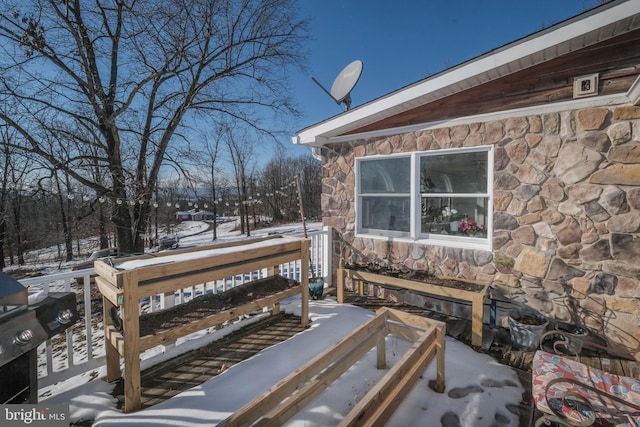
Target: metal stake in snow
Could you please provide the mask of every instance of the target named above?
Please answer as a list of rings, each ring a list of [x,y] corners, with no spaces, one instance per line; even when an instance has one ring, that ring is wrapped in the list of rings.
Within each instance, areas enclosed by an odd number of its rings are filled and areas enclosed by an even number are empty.
[[[304,234],[305,239],[308,239],[308,235],[307,230],[306,223],[303,206],[301,188],[300,176],[297,173],[296,177],[296,181],[298,196],[299,209],[300,211]],[[311,252],[309,252],[309,265],[311,272],[311,279],[315,279],[315,270],[312,261]]]
[[[300,177],[298,173],[296,176],[296,180],[298,196],[299,209],[301,216],[303,226],[304,236],[306,238],[308,238],[306,224],[303,206],[301,190],[301,186]]]

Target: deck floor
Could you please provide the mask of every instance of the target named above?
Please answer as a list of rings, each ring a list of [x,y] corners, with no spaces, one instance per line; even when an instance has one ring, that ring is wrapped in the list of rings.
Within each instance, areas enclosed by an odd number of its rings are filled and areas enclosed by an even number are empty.
[[[300,324],[300,319],[295,316],[282,313],[255,322],[217,341],[141,372],[141,386],[142,408],[150,407],[214,377],[233,365],[254,355],[266,348],[288,339],[304,329]],[[519,413],[521,426],[529,426],[532,418],[531,381],[531,364],[534,353],[511,349],[509,331],[503,328],[494,328],[484,325],[482,348],[476,350],[491,355],[500,363],[513,367],[525,389],[520,406],[514,409]],[[468,345],[471,343],[471,325],[469,320],[448,317],[439,313],[407,305],[365,296],[361,297],[351,293],[345,293],[345,302],[373,310],[386,306],[429,317],[446,323],[448,335]],[[639,376],[640,366],[638,362],[613,358],[608,355],[586,352],[581,361],[590,366],[627,376]],[[121,379],[116,385],[113,394],[118,400],[121,409],[124,399]]]
[[[483,329],[483,340],[482,347],[474,350],[490,355],[502,364],[513,367],[525,390],[520,404],[517,410],[520,416],[520,427],[531,426],[537,415],[533,411],[531,367],[535,351],[525,351],[513,349],[511,345],[511,337],[508,329],[500,327],[491,328],[485,323]],[[374,310],[384,306],[399,309],[445,322],[447,335],[471,347],[471,321],[469,320],[452,317],[433,311],[377,298],[369,296],[360,296],[351,292],[345,292],[345,302]],[[583,349],[578,360],[585,365],[623,376],[640,377],[640,362],[620,358],[611,355],[600,349],[596,350]]]
[[[249,358],[263,350],[287,339],[304,330],[300,323],[300,317],[281,313],[274,316],[270,316],[246,326],[214,342],[148,369],[141,372],[141,397],[142,409],[155,405],[191,388],[199,385],[216,376],[235,364]],[[119,379],[113,392],[114,397],[118,400],[118,409],[122,409],[124,402],[123,380]]]

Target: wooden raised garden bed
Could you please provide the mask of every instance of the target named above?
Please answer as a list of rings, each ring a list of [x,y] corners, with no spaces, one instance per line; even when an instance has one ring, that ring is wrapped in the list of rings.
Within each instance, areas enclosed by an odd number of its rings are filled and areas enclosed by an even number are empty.
[[[427,277],[421,277],[416,274],[412,280],[391,275],[374,273],[357,269],[339,268],[337,274],[337,299],[339,303],[344,303],[344,292],[345,278],[358,282],[358,295],[364,295],[364,282],[411,290],[429,294],[447,297],[472,302],[472,346],[482,346],[482,329],[484,310],[484,301],[488,293],[489,285],[481,282],[445,277],[435,277],[431,280]]]
[[[168,344],[185,335],[223,323],[260,309],[269,308],[275,313],[279,312],[279,302],[300,293],[302,297],[301,322],[303,327],[308,324],[308,280],[309,240],[277,235],[268,237],[173,251],[122,259],[111,265],[110,260],[95,261],[96,282],[103,297],[107,381],[113,381],[122,376],[120,357],[124,359],[124,378],[125,412],[137,411],[141,406],[140,362],[140,352],[161,344]],[[173,296],[176,290],[182,289],[263,269],[268,269],[271,277],[278,273],[278,265],[300,260],[300,283],[295,286],[282,277],[248,283],[223,293],[222,304],[216,309],[213,305],[214,297],[196,298],[184,304],[186,310],[179,306],[143,316],[145,327],[141,330],[140,300],[149,296],[153,302],[156,295]],[[115,324],[111,312],[120,306],[121,325]],[[255,287],[263,288],[269,286],[274,292],[265,294]],[[273,289],[274,281],[286,282],[278,289]]]
[[[410,349],[369,391],[340,422],[339,426],[358,426],[383,425],[388,420],[434,358],[437,364],[436,391],[442,393],[445,388],[444,368],[445,334],[446,325],[442,322],[384,307],[377,311],[377,315],[347,336],[263,393],[218,425],[223,426],[245,426],[249,425],[272,426],[281,426],[315,398],[374,347],[377,347],[377,369],[386,369],[385,336],[392,334],[414,342]]]

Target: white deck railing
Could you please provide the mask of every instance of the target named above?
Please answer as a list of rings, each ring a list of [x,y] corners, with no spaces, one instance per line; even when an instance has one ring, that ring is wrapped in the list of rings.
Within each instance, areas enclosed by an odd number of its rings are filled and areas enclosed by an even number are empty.
[[[24,285],[30,288],[30,292],[39,291],[49,292],[72,291],[83,298],[78,298],[78,308],[82,318],[64,334],[59,334],[38,347],[38,385],[40,390],[46,387],[76,376],[95,370],[105,365],[105,354],[101,302],[102,298],[91,278],[95,273],[93,268],[19,280]],[[222,292],[233,287],[265,276],[267,271],[249,271],[244,274],[183,289],[177,292],[174,300],[158,296],[152,305],[149,297],[140,301],[140,312],[154,311],[185,302],[198,295],[206,293]],[[307,233],[311,243],[310,275],[324,278],[325,286],[331,286],[331,229],[326,227],[321,231]],[[285,277],[296,280],[300,280],[300,261],[280,265],[279,273]],[[92,301],[100,308],[92,310]]]

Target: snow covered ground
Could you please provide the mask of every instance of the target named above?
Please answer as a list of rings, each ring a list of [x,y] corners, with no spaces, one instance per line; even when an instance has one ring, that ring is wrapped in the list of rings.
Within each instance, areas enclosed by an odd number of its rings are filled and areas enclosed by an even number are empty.
[[[265,350],[253,357],[235,365],[205,383],[153,407],[130,414],[123,414],[115,409],[115,401],[110,395],[113,385],[99,379],[89,380],[89,374],[65,382],[52,387],[53,397],[40,401],[55,404],[69,404],[72,422],[95,419],[95,426],[180,426],[213,425],[224,419],[359,326],[373,315],[371,311],[346,304],[337,304],[334,298],[310,302],[310,328],[283,342]],[[435,379],[435,361],[430,365],[389,422],[389,426],[423,425],[428,426],[518,426],[518,415],[508,409],[520,402],[523,389],[514,370],[447,337],[446,349],[445,392],[439,395],[427,386],[429,380]],[[375,348],[369,353],[291,420],[288,425],[297,426],[334,426],[387,371],[376,369]],[[211,231],[205,223],[184,223],[178,231],[181,247],[213,244]],[[198,348],[252,320],[248,320],[213,333],[202,333],[191,336],[186,343],[173,347],[174,351],[182,352]],[[412,344],[408,341],[390,336],[387,340],[387,365],[392,366]],[[303,232],[301,223],[254,232],[252,237],[270,234]],[[243,238],[232,223],[219,227],[218,241]],[[300,315],[300,298],[294,298],[281,307],[286,312]],[[308,224],[308,231],[321,230],[321,223]],[[165,359],[174,355],[166,354]]]
[[[147,426],[151,427],[213,425],[221,421],[369,319],[373,315],[370,311],[346,304],[337,304],[333,298],[310,303],[311,327],[288,340],[274,346],[247,360],[233,366],[214,378],[153,407],[127,415],[115,410],[115,401],[110,397],[111,385],[98,379],[47,400],[52,403],[69,403],[72,419],[96,419],[95,426]],[[403,427],[414,425],[435,426],[518,426],[518,416],[508,410],[509,406],[519,404],[523,390],[515,372],[486,355],[477,353],[470,348],[450,338],[446,339],[445,372],[446,390],[441,395],[428,388],[428,381],[436,378],[435,361],[431,364],[393,416],[387,425]],[[387,370],[377,370],[375,348],[367,354],[322,394],[294,417],[287,425],[296,426],[334,426],[384,374]],[[388,365],[392,366],[412,344],[402,339],[390,336],[387,340]],[[300,299],[294,299],[282,308],[287,312],[300,315]]]

